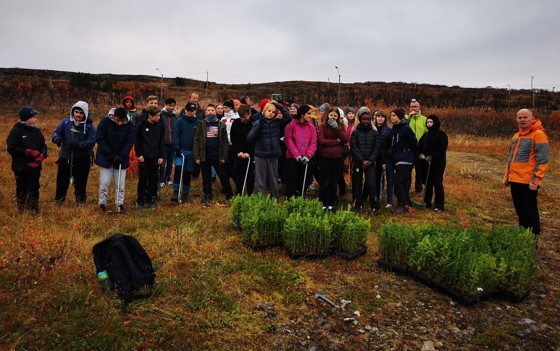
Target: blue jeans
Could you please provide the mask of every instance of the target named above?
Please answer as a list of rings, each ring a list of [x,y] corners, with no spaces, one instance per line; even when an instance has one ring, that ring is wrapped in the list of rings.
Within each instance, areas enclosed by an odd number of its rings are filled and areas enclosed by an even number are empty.
[[[164,182],[166,183],[171,180],[171,175],[173,167],[173,163],[175,154],[175,150],[171,144],[165,144],[163,151],[163,162],[160,167],[160,171],[159,176],[160,182]]]

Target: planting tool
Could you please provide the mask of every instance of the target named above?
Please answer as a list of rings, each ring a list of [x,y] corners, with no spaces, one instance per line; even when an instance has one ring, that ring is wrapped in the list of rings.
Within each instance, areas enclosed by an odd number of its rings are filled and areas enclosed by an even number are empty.
[[[182,197],[183,177],[185,170],[185,156],[181,151],[182,164],[181,169],[179,186],[178,193],[178,203],[182,203]]]
[[[305,166],[304,176],[303,179],[302,190],[301,194],[303,199],[305,196],[305,190],[306,180],[308,168],[308,163],[306,163]]]
[[[381,201],[383,197],[383,192],[384,178],[386,177],[386,173],[387,172],[383,171],[380,177],[379,188],[379,198],[377,199],[379,204],[381,204]]]
[[[325,302],[332,306],[334,308],[341,308],[338,305],[326,297],[326,293],[324,291],[320,291],[316,293],[315,296],[318,300]]]
[[[242,190],[241,196],[243,196],[246,185],[247,180],[248,176],[248,174],[251,162],[251,157],[249,157],[248,160],[246,172],[243,185]]]
[[[431,161],[429,162],[428,163],[428,170],[426,176],[426,180],[423,195],[421,205],[425,208],[427,204],[425,200],[425,196],[427,188],[427,182],[429,178],[430,174],[431,165]]]
[[[70,185],[74,186],[73,171],[74,152],[73,148],[71,151],[70,164]],[[72,144],[74,144],[74,133],[80,132],[73,127],[75,126],[72,126],[70,130],[71,130],[72,134]]]

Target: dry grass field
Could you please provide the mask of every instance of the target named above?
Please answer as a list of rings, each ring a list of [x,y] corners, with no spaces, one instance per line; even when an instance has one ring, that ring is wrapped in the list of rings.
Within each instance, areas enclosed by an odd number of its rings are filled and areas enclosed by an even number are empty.
[[[416,207],[414,214],[396,216],[383,209],[380,215],[371,219],[372,227],[367,254],[353,262],[333,257],[321,260],[292,260],[279,248],[256,253],[243,247],[240,233],[230,226],[229,208],[218,194],[210,208],[201,207],[201,179],[193,180],[192,203],[178,205],[170,202],[171,190],[166,186],[162,192],[163,201],[153,210],[134,210],[137,177],[126,179],[126,216],[111,216],[97,213],[98,168],[94,166],[90,174],[87,207],[74,207],[72,193],[63,207],[54,207],[57,149],[49,140],[49,157],[45,160],[41,178],[40,215],[18,214],[14,198],[15,184],[5,143],[9,131],[17,119],[13,116],[0,116],[0,195],[0,350],[420,350],[432,343],[437,350],[560,350],[560,237],[559,142],[551,140],[552,164],[539,198],[543,229],[538,248],[540,260],[530,295],[520,304],[497,299],[481,302],[471,307],[460,306],[450,298],[408,278],[384,271],[377,266],[377,230],[384,223],[438,223],[487,227],[496,224],[516,225],[517,221],[508,190],[500,182],[507,155],[508,139],[475,137],[463,135],[451,135],[446,174],[446,210],[443,214]],[[128,315],[119,314],[119,302],[115,295],[103,293],[97,280],[91,252],[93,245],[113,233],[134,234],[150,254],[157,273],[155,295],[150,299],[134,302]],[[57,116],[41,115],[38,124],[48,141],[59,120]],[[345,310],[333,309],[315,298],[317,291],[324,291],[332,301],[351,300]]]

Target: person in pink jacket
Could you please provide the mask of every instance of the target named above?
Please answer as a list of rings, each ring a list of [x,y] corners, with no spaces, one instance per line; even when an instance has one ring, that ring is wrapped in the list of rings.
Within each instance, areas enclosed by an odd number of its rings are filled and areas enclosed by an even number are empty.
[[[313,167],[309,167],[311,160],[317,149],[317,132],[315,127],[312,122],[313,109],[308,105],[303,105],[298,108],[296,117],[286,126],[284,139],[287,150],[286,155],[285,167],[286,171],[286,199],[295,196],[303,196],[302,192],[306,166],[308,170],[307,177],[311,177]]]

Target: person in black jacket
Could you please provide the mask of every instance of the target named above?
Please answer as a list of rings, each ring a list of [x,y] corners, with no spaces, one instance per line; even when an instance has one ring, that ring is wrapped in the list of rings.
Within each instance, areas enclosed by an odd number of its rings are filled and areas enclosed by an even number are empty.
[[[120,214],[125,212],[124,206],[126,170],[129,166],[130,160],[129,156],[134,142],[135,133],[134,126],[127,114],[126,108],[116,108],[109,111],[108,115],[101,120],[98,126],[96,136],[96,141],[98,146],[96,155],[95,162],[100,168],[99,207],[99,212],[106,212],[107,196],[108,190],[111,183],[111,179],[114,178],[115,184],[117,210]]]
[[[155,106],[150,106],[146,109],[148,117],[146,121],[140,121],[136,127],[135,143],[134,148],[139,164],[139,177],[137,189],[137,209],[154,208],[154,199],[157,193],[159,167],[163,164],[163,154],[165,131],[165,126],[160,122],[161,113],[159,108]]]
[[[234,155],[233,172],[234,181],[236,186],[236,195],[242,195],[243,187],[245,183],[245,176],[247,176],[246,184],[247,194],[252,195],[254,188],[255,175],[254,162],[254,144],[247,142],[247,136],[252,128],[251,115],[251,108],[244,104],[239,107],[238,113],[240,118],[234,120],[231,127],[230,134],[232,154]]]
[[[381,148],[381,140],[376,130],[374,130],[371,121],[371,112],[367,107],[363,107],[358,110],[358,115],[359,123],[350,138],[350,147],[352,155],[352,180],[353,186],[352,188],[355,208],[359,211],[363,211],[364,191],[368,191],[371,194],[375,194],[377,185],[376,182],[375,165],[374,163],[377,159]],[[372,215],[376,214],[379,208],[379,203],[374,195],[370,195],[370,199],[372,210]],[[362,184],[364,176],[366,181]]]
[[[434,208],[434,212],[440,212],[444,210],[444,196],[443,177],[446,164],[446,152],[448,145],[448,137],[446,133],[440,129],[440,121],[438,115],[431,115],[427,117],[426,123],[428,130],[421,138],[419,142],[419,159],[423,164],[421,169],[424,170],[423,179],[426,185],[425,194],[423,201],[427,208],[431,208],[433,194],[435,191]]]
[[[20,109],[19,114],[20,120],[12,128],[7,139],[7,150],[12,158],[12,167],[16,180],[16,188],[17,206],[20,213],[29,208],[34,215],[39,214],[38,200],[39,198],[39,182],[42,162],[47,156],[47,149],[44,138],[40,130],[34,125],[38,122],[37,115],[39,114],[32,106],[25,106]]]
[[[388,155],[393,161],[395,166],[394,181],[394,192],[398,203],[392,213],[411,213],[412,204],[409,195],[412,179],[412,169],[416,159],[418,158],[418,143],[415,135],[405,118],[405,111],[401,106],[392,111],[390,116],[393,126],[387,137],[389,144],[389,150]]]

